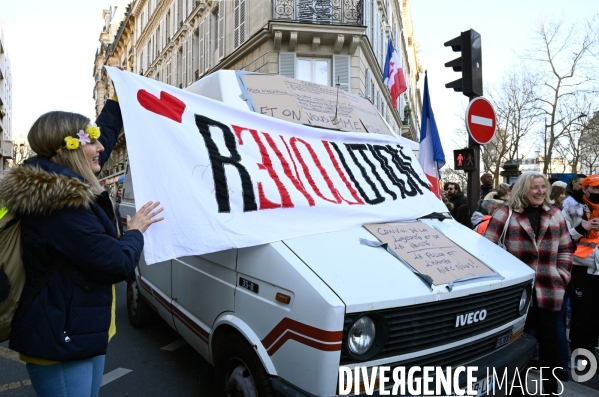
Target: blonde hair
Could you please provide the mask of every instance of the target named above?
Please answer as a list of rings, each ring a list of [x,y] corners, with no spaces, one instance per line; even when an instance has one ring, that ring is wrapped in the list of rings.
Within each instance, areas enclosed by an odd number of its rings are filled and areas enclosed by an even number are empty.
[[[545,175],[536,171],[527,171],[520,175],[513,186],[510,196],[506,203],[506,205],[514,210],[518,210],[530,206],[526,199],[526,195],[529,193],[532,180],[536,178],[543,178],[546,186],[546,193],[544,199],[543,206],[551,206],[550,194],[551,190],[550,185]]]
[[[40,116],[33,124],[28,134],[28,141],[32,150],[41,157],[49,158],[53,162],[63,166],[72,170],[85,178],[90,185],[94,194],[100,194],[103,189],[90,167],[82,149],[70,150],[64,149],[65,143],[64,138],[68,136],[75,136],[79,130],[84,130],[90,124],[90,120],[85,116],[75,113],[59,111],[51,111]]]
[[[510,187],[511,186],[505,183],[502,183],[498,185],[496,190],[498,198],[499,197],[504,197],[509,195],[510,193],[509,189]]]

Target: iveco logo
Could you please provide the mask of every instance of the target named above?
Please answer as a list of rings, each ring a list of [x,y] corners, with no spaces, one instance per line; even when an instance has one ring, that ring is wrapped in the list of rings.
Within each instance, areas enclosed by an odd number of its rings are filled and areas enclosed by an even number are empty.
[[[476,311],[461,315],[456,316],[456,321],[455,328],[465,325],[483,321],[487,317],[487,313],[486,309],[481,309],[483,310]]]

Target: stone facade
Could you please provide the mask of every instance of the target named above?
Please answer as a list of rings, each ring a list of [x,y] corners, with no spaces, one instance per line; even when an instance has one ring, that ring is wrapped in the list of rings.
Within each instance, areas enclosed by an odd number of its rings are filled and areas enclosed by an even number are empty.
[[[5,47],[5,40],[3,32],[0,26],[0,171],[8,169],[8,161],[13,158],[12,127],[12,81],[11,66],[9,57]]]
[[[408,0],[198,0],[137,0],[130,3],[119,25],[111,24],[112,10],[104,10],[105,26],[100,36],[100,44],[94,66],[96,111],[100,111],[105,100],[113,95],[113,89],[101,67],[119,65],[128,70],[184,89],[204,76],[220,69],[244,70],[305,79],[334,86],[368,98],[396,132],[410,139],[417,140],[420,122],[421,104],[417,85],[419,70]],[[400,98],[397,110],[392,107],[389,92],[382,80],[388,37],[391,37],[401,60],[407,83],[408,89]],[[100,176],[111,185],[125,169],[126,163],[124,136],[119,141],[120,146]]]

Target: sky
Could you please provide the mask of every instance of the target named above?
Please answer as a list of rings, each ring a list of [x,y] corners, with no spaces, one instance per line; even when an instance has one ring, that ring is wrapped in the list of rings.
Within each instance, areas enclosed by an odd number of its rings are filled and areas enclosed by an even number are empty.
[[[94,119],[95,113],[93,95],[94,82],[92,73],[95,53],[103,24],[102,10],[117,5],[122,12],[128,0],[62,0],[53,2],[46,0],[0,0],[0,19],[6,40],[5,47],[11,61],[13,82],[13,136],[26,135],[31,125],[39,115],[51,110],[75,111]],[[415,40],[420,46],[419,57],[423,66],[428,72],[431,101],[447,159],[451,158],[453,149],[459,148],[454,131],[463,128],[463,116],[456,116],[467,105],[467,97],[445,88],[445,84],[459,78],[460,74],[444,67],[444,63],[460,56],[442,44],[471,28],[482,34],[483,80],[485,88],[499,82],[503,71],[518,61],[515,52],[526,47],[535,22],[542,14],[557,15],[562,13],[571,21],[581,20],[599,11],[599,2],[592,0],[571,0],[567,2],[554,0],[411,0],[410,4],[415,32]],[[424,74],[419,83],[423,89]]]
[[[99,44],[99,37],[103,26],[102,11],[116,4],[127,4],[127,1],[115,0],[61,0],[57,1],[39,0],[0,0],[0,20],[5,38],[5,50],[11,62],[13,95],[13,140],[19,135],[26,135],[34,121],[43,113],[54,110],[77,112],[95,120],[95,103],[93,99],[94,78],[93,71],[96,50]]]
[[[460,78],[461,74],[443,65],[461,55],[448,47],[444,47],[444,43],[460,35],[462,31],[473,29],[481,35],[483,75],[483,88],[486,94],[490,86],[499,84],[503,73],[519,61],[518,53],[531,44],[531,37],[539,19],[543,16],[554,17],[562,15],[570,22],[581,21],[599,12],[599,2],[588,0],[571,0],[566,2],[555,0],[411,0],[410,4],[415,33],[415,40],[420,46],[419,57],[423,67],[428,71],[428,81],[430,98],[437,125],[448,164],[452,166],[453,150],[461,148],[460,141],[456,136],[455,130],[465,130],[464,111],[468,103],[468,98],[461,93],[445,88],[445,84]],[[534,142],[529,142],[530,148],[523,148],[531,157]],[[424,73],[418,84],[422,91],[424,86]]]

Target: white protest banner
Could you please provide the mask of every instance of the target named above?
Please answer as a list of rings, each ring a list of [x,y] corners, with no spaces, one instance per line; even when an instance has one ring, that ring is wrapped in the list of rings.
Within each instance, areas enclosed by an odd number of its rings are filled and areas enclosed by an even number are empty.
[[[432,194],[418,162],[404,140],[384,135],[326,130],[291,123],[255,113],[239,111],[219,102],[128,72],[106,67],[115,86],[123,116],[137,209],[147,201],[161,201],[165,221],[153,225],[145,234],[145,260],[150,264],[182,256],[197,255],[233,248],[248,247],[301,236],[359,227],[366,223],[411,220],[430,213],[447,211],[445,205]]]

